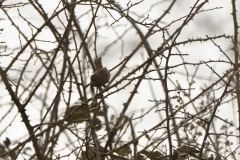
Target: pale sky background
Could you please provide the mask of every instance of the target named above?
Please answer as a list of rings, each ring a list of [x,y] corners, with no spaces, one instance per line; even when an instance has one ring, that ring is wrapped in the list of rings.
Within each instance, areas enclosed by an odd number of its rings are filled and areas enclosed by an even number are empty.
[[[224,0],[209,0],[209,3],[202,8],[206,10],[219,7],[219,9],[204,12],[199,14],[183,29],[181,34],[177,40],[177,42],[199,37],[206,38],[206,35],[213,36],[225,34],[228,35],[233,35],[233,28],[231,12],[231,2]],[[159,82],[152,82],[154,91],[154,97],[152,94],[149,86],[148,81],[144,81],[134,98],[127,112],[129,118],[134,112],[136,117],[140,115],[143,109],[147,109],[155,104],[148,100],[159,99],[164,99],[161,86]],[[186,53],[190,55],[183,58],[188,62],[196,63],[202,60],[207,61],[211,59],[226,59],[215,45],[209,41],[201,44],[198,42],[183,46],[179,46],[180,53]],[[115,44],[103,57],[103,64],[108,68],[112,68],[122,60],[124,56],[130,54],[140,41],[140,40],[135,30],[130,30],[123,39],[125,43],[122,51],[120,43]],[[0,144],[7,137],[11,138],[13,145],[17,144],[19,139],[24,140],[26,135],[25,127],[19,115],[14,119],[12,118],[18,113],[15,105],[10,112],[12,117],[7,118],[0,122]],[[145,0],[144,2],[131,8],[131,11],[149,18],[146,22],[158,18],[172,1],[168,0],[162,1],[156,0]],[[9,21],[4,13],[0,10],[0,17],[5,18],[1,22],[0,28],[5,29],[1,32],[0,41],[6,42],[8,52],[15,48],[14,52],[18,52],[19,48],[19,34]],[[159,26],[164,27],[171,22],[188,14],[192,5],[197,1],[189,0],[178,0],[171,12],[162,21]],[[111,96],[106,101],[110,107],[109,112],[114,115],[119,113],[122,109],[122,105],[127,99],[134,85],[133,84],[125,90]],[[97,43],[98,53],[101,53],[109,43],[116,39],[116,33],[110,28],[105,28],[98,30],[99,38]],[[199,94],[200,88],[206,85],[210,85],[213,81],[210,80],[212,75],[214,80],[217,79],[205,65],[201,65],[197,75],[203,79],[198,81],[193,86],[196,90],[192,94]],[[159,116],[154,109],[136,126],[136,134],[139,135],[145,129],[149,129],[159,122]],[[235,104],[230,103],[221,105],[217,114],[221,118],[231,121],[238,126],[236,122],[237,112]],[[27,5],[18,9],[20,13],[37,27],[40,27],[43,23],[42,19],[35,11],[31,5]],[[0,83],[0,120],[9,109],[10,98],[6,96],[7,92],[3,83]],[[28,26],[19,15],[17,8],[9,10],[8,14],[14,17],[14,22],[16,22],[21,30],[30,38],[32,34]],[[135,58],[128,63],[124,73],[121,75],[125,75],[134,68],[142,63],[147,57],[145,49],[141,48]],[[33,125],[38,122],[39,112],[38,102],[31,102],[32,106],[27,109],[29,115]],[[39,0],[49,17],[59,2],[59,1]],[[231,46],[231,40],[220,39],[215,41],[233,60],[233,52],[230,50]],[[185,72],[183,66],[173,69],[177,74],[171,77],[173,81],[177,80],[183,86],[187,84],[185,76],[180,74]],[[162,43],[162,33],[158,33],[149,38],[149,43],[152,49],[156,50],[158,46]],[[52,42],[55,39],[46,27],[39,35],[36,39],[44,39]],[[119,22],[113,25],[119,25],[117,32],[120,34],[131,26],[125,19],[121,19]],[[219,73],[224,73],[229,66],[220,64],[212,64],[212,67]],[[48,51],[54,49],[56,44],[38,43],[39,48]],[[90,22],[90,16],[83,16],[79,24],[84,28],[88,26]],[[0,62],[1,68],[8,65],[12,57],[1,57]],[[39,63],[32,62],[32,71],[26,79],[30,78],[38,68]],[[90,8],[77,6],[76,10],[76,15],[84,12]],[[178,58],[170,58],[170,65],[180,64],[182,61]],[[182,22],[181,20],[168,29],[171,34]],[[100,20],[99,23],[105,24],[106,21],[110,24],[114,22],[110,16],[108,19]],[[72,105],[79,97],[77,91],[76,89],[72,99]],[[61,28],[61,24],[58,19],[53,19],[53,24]],[[8,75],[11,79],[18,78],[19,74],[15,71],[12,75]],[[52,94],[49,95],[49,105],[56,92],[54,89]],[[128,1],[118,1],[125,9]],[[64,14],[60,14],[60,18],[66,25],[66,19]],[[59,149],[63,147],[60,144],[66,143],[63,137],[59,143]],[[194,71],[194,67],[190,66],[188,69],[191,75]],[[23,64],[15,64],[13,68],[21,68]],[[17,3],[13,0],[9,0],[3,4]],[[13,120],[12,125],[5,130],[5,126]],[[111,13],[116,19],[120,16],[116,13]],[[65,108],[64,103],[60,104],[63,113]],[[240,10],[240,3],[236,0],[238,11]],[[147,29],[139,26],[145,34]],[[70,151],[62,151],[61,154],[68,154]],[[141,139],[141,143],[146,143],[147,139]],[[149,8],[152,4],[156,4],[150,11]],[[99,13],[107,13],[102,8]],[[220,93],[216,92],[214,96],[218,97]],[[23,40],[21,42],[23,46],[26,42]],[[40,91],[36,94],[45,94]],[[194,110],[188,108],[190,113]],[[139,1],[133,0],[132,4]],[[178,53],[174,49],[173,53]],[[57,69],[61,70],[61,65]],[[117,72],[114,70],[112,75]],[[135,17],[132,12],[131,16]],[[238,146],[237,140],[235,145]],[[237,20],[240,24],[240,19]],[[239,133],[235,132],[236,136]],[[170,94],[176,94],[175,92]]]

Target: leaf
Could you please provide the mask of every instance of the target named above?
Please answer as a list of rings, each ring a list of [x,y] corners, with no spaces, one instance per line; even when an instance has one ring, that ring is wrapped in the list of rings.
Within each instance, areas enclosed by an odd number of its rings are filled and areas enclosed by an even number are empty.
[[[178,154],[176,150],[174,150],[173,156],[173,160],[178,160]]]
[[[156,159],[154,158],[165,156],[160,152],[158,151],[150,152],[145,149],[141,151],[140,152],[140,153],[145,155],[146,156],[151,159]]]
[[[151,138],[147,133],[149,133],[145,130],[144,129],[144,134],[146,138],[147,138],[150,142]]]
[[[221,156],[218,152],[217,155],[214,160],[221,160]]]
[[[150,152],[145,149],[142,150],[138,153],[140,153],[146,155],[150,154],[148,153]]]
[[[83,104],[79,105],[76,105],[69,108],[67,110],[64,117],[68,123],[72,123],[74,122],[78,123],[82,123],[87,117],[85,113],[84,106]]]
[[[213,160],[214,158],[212,153],[211,156],[206,159],[208,160]]]
[[[119,155],[126,156],[131,153],[131,147],[130,149],[129,145],[125,145],[127,146],[122,147],[119,149],[115,151],[115,152],[119,154]]]
[[[199,153],[200,151],[193,147],[188,146],[184,145],[178,148],[177,149],[178,153],[179,152],[185,153],[193,157],[198,158],[198,156],[194,153]]]
[[[137,155],[137,160],[145,160],[144,156],[139,153]]]
[[[95,101],[91,101],[93,102],[89,104],[89,108],[91,113],[97,112],[96,111],[98,108],[98,103]]]
[[[4,145],[8,148],[11,143],[10,139],[7,137],[6,136],[6,140],[3,141]]]
[[[4,146],[0,144],[0,155],[6,153],[6,150]]]
[[[161,152],[157,151],[153,151],[155,152],[150,152],[148,156],[148,158],[152,159],[156,159],[155,158],[164,156]]]
[[[88,159],[86,158],[93,159],[94,159],[95,155],[96,157],[95,152],[95,148],[93,146],[89,146],[88,149],[88,155],[87,152],[82,150],[81,154],[81,158],[84,159]]]

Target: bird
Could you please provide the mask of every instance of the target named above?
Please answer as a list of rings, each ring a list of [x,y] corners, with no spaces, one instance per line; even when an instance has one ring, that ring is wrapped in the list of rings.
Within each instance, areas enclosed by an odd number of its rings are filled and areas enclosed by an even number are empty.
[[[194,147],[184,145],[178,148],[177,149],[178,153],[179,152],[185,153],[193,157],[197,158],[199,157],[195,154],[201,152]]]
[[[103,68],[102,68],[98,70],[91,75],[91,85],[95,87],[98,87],[105,86],[106,83],[109,82],[110,77],[110,73],[108,69],[105,67]]]
[[[101,57],[97,58],[94,62],[94,63],[96,67],[96,71],[92,74],[90,78],[91,81],[90,86],[91,84],[91,88],[94,92],[94,88],[92,87],[99,87],[97,88],[104,86],[105,88],[105,85],[108,81],[109,83],[110,77],[110,72],[107,68],[102,66]]]
[[[65,120],[69,123],[71,123],[75,122],[82,123],[86,118],[87,120],[87,116],[85,112],[84,105],[86,104],[81,103],[83,104],[76,104],[67,109],[64,116]]]
[[[86,108],[84,107],[89,107],[89,109],[90,113],[94,113],[96,110],[98,103],[94,101],[89,104],[88,105],[79,101],[75,102],[75,104],[68,108],[67,109],[64,116],[64,120],[69,123],[81,123],[87,120],[88,118],[86,111]],[[98,123],[98,121],[95,122]]]

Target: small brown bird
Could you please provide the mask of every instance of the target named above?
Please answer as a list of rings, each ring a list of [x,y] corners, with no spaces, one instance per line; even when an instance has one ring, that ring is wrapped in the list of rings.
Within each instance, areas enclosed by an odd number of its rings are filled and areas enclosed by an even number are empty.
[[[102,68],[93,73],[93,75],[91,77],[91,82],[92,86],[98,87],[105,86],[105,84],[109,81],[110,77],[110,73],[108,69],[105,67],[103,68]]]
[[[91,89],[94,90],[93,87],[94,85],[94,87],[98,87],[105,86],[106,83],[109,82],[110,78],[110,72],[105,66],[103,69],[102,65],[101,58],[102,57],[97,58],[94,62],[97,69],[91,76]]]

